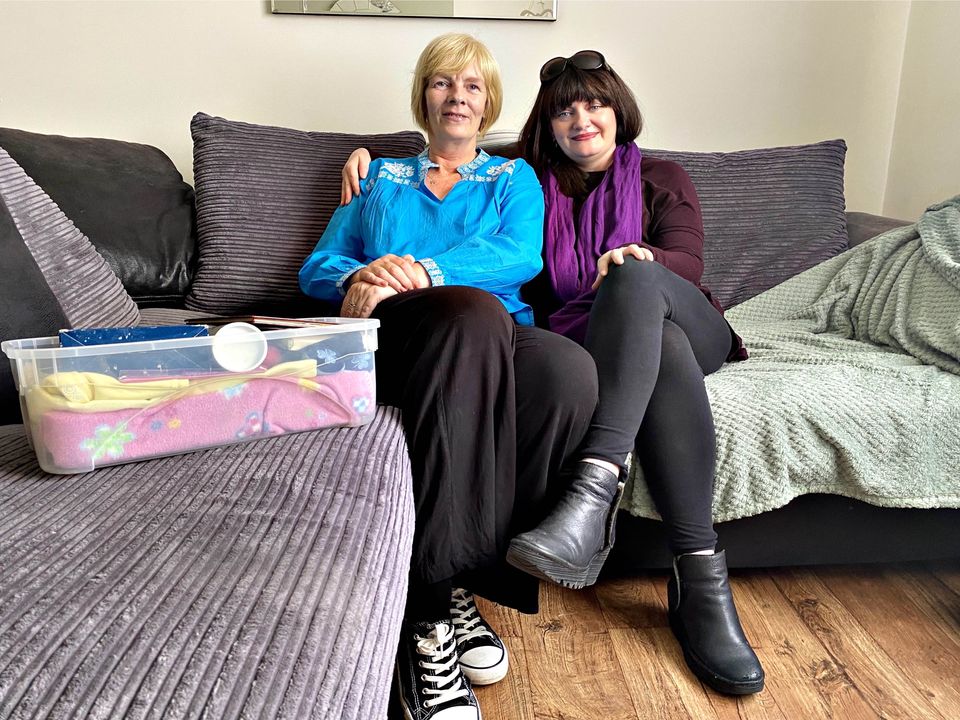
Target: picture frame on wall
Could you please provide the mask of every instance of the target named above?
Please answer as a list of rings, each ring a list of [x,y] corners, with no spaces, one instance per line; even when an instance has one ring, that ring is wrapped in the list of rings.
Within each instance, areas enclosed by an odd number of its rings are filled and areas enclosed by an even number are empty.
[[[558,0],[271,0],[271,11],[276,14],[382,17],[430,17],[556,21]]]

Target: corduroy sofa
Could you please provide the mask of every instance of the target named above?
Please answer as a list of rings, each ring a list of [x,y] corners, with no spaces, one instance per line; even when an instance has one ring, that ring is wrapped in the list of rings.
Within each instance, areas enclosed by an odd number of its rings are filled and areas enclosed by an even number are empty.
[[[7,359],[3,358],[0,429],[0,717],[369,719],[385,716],[406,587],[414,522],[410,468],[398,411],[380,407],[369,425],[294,434],[71,475],[48,475],[40,469],[26,437]],[[154,148],[115,141],[65,138],[0,129],[0,251],[3,257],[2,340],[51,335],[65,327],[171,323],[217,310],[200,303],[190,311],[183,306],[198,267],[194,194],[165,155]],[[261,302],[257,307],[278,313],[277,306]],[[346,152],[326,159],[342,163]]]
[[[64,476],[50,476],[39,470],[18,419],[10,378],[1,374],[3,425],[0,429],[0,717],[145,717],[370,718],[383,717],[405,590],[413,521],[409,466],[397,411],[381,407],[370,426],[298,434]],[[0,230],[4,275],[2,339],[48,335],[68,326],[175,322],[199,313],[323,314],[296,289],[295,269],[317,239],[339,196],[339,168],[351,148],[364,144],[382,155],[411,155],[423,147],[419,135],[349,136],[247,125],[199,114],[193,121],[196,196],[159,149],[118,141],[56,137],[0,128]],[[705,205],[707,281],[728,305],[736,304],[900,222],[844,211],[842,190],[843,142],[810,146],[735,154],[664,154],[689,167]],[[955,555],[960,547],[960,511],[875,508],[863,502],[818,495],[799,498],[782,509],[718,525],[722,541],[740,565],[846,561]],[[610,572],[664,566],[666,557],[657,522],[623,513]],[[740,273],[724,273],[736,260],[748,257]],[[492,138],[488,149],[503,148],[510,138]],[[784,203],[765,209],[772,196]]]

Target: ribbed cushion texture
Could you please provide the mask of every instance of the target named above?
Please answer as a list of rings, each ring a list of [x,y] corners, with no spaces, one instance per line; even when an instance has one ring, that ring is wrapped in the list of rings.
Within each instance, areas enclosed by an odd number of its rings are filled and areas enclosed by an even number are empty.
[[[193,190],[182,178],[173,163],[160,149],[147,145],[110,139],[67,137],[0,128],[0,144],[89,239],[105,259],[137,303],[143,305],[182,305],[192,274],[196,245],[194,223]]]
[[[46,281],[72,327],[124,326],[137,324],[139,316],[137,307],[105,260],[87,238],[36,183],[31,179],[6,151],[0,148],[0,195],[24,242],[35,259]]]
[[[24,242],[1,197],[0,199],[0,252],[4,276],[9,279],[0,285],[0,341],[10,340],[38,335],[51,335],[68,324],[59,304],[47,285],[35,260]],[[19,399],[10,363],[5,356],[0,355],[0,425],[22,422]]]
[[[425,146],[421,134],[414,132],[374,135],[361,135],[306,131],[238,122],[198,113],[191,122],[193,141],[199,251],[198,268],[185,304],[188,308],[215,313],[238,313],[304,299],[298,287],[298,270],[316,244],[339,203],[341,168],[352,150],[362,146],[381,156],[406,157],[418,154]]]
[[[138,309],[104,259],[87,239],[12,158],[4,149],[0,147],[0,250],[3,254],[4,279],[0,286],[0,341],[49,335],[64,327],[137,324],[139,317]],[[19,402],[7,358],[0,355],[0,424],[21,422]]]
[[[645,155],[677,162],[687,171],[697,190],[702,209],[704,229],[704,283],[724,307],[731,307],[847,249],[848,241],[846,226],[843,179],[846,143],[838,139],[813,144],[722,153],[685,152],[643,149]]]
[[[398,410],[381,408],[371,425],[358,428],[303,433],[146,462],[114,466],[83,475],[50,477],[40,470],[19,425],[0,429],[0,712],[2,718],[221,718],[364,720],[385,717],[392,667],[405,598],[414,520],[410,473]]]
[[[187,320],[200,317],[197,311],[181,308],[167,308],[149,307],[140,309],[140,325],[145,326],[165,326],[186,324]],[[209,315],[203,315],[203,317],[213,317]]]

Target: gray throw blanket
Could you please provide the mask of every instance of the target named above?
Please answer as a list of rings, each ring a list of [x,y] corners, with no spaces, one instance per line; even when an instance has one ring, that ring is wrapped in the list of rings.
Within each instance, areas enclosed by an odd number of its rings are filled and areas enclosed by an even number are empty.
[[[783,506],[799,495],[814,493],[838,494],[886,507],[960,507],[960,196],[929,208],[915,225],[894,229],[813,268],[731,310],[726,316],[745,340],[752,356],[747,362],[728,364],[706,380],[717,426],[717,465],[713,511],[715,522],[750,516]],[[639,517],[658,517],[639,469],[635,465],[623,507]]]

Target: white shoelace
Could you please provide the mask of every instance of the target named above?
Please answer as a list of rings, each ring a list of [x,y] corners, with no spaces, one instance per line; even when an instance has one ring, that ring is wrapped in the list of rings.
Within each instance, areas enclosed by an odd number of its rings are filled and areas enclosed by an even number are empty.
[[[430,672],[423,674],[421,680],[438,685],[436,689],[428,687],[423,688],[423,693],[432,697],[423,703],[426,708],[455,700],[462,697],[466,697],[469,693],[459,667],[453,631],[448,623],[439,623],[427,637],[415,636],[418,654],[431,659],[419,661],[420,667]]]
[[[476,607],[472,593],[460,588],[455,588],[452,593],[451,600],[452,600],[451,611],[455,634],[458,644],[463,643],[473,638],[487,636],[493,637],[493,633],[488,630],[482,623],[482,619]]]

